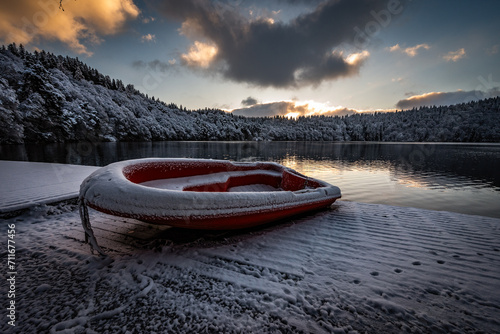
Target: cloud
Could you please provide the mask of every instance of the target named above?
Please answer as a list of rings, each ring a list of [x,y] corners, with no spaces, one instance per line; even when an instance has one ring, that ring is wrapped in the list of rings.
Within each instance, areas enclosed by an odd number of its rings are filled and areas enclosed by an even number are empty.
[[[280,115],[284,116],[288,113],[288,109],[290,102],[284,101],[274,102],[258,104],[255,104],[245,108],[235,109],[231,111],[234,115],[250,117],[270,117]]]
[[[217,56],[218,50],[216,46],[211,44],[195,41],[194,45],[190,47],[189,52],[180,56],[185,65],[192,67],[208,68],[215,58]]]
[[[148,35],[144,35],[141,37],[141,41],[144,42],[155,42],[156,40],[156,38],[154,34],[146,34]]]
[[[155,59],[155,60],[147,62],[145,62],[141,60],[137,60],[132,62],[132,67],[139,70],[144,70],[146,69],[150,71],[165,73],[172,70],[176,69],[177,65],[175,59],[172,59],[166,62],[165,62]]]
[[[181,2],[172,0],[156,0],[155,7],[168,18],[181,21],[182,25],[179,32],[194,43],[185,55],[198,50],[200,45],[211,45],[217,52],[212,54],[210,62],[198,62],[199,67],[205,65],[207,69],[221,73],[225,78],[238,82],[244,82],[265,87],[295,87],[318,84],[325,80],[331,80],[357,74],[369,55],[366,51],[352,55],[342,52],[341,48],[355,45],[356,27],[364,27],[366,23],[374,21],[373,14],[386,9],[388,0],[330,0],[322,2],[315,8],[286,22],[276,21],[244,15],[241,7],[231,6],[230,2],[219,1],[186,0]],[[197,64],[185,61],[187,65],[192,66]]]
[[[7,44],[13,42],[26,45],[35,44],[41,39],[60,41],[68,46],[75,52],[88,55],[93,54],[87,49],[87,44],[97,44],[102,41],[101,36],[116,34],[123,29],[126,22],[137,18],[140,12],[132,0],[105,0],[63,1],[64,11],[59,8],[59,2],[52,0],[42,0],[38,1],[26,0],[18,0],[14,1],[0,1],[0,42]]]
[[[254,98],[250,96],[245,99],[241,101],[241,105],[249,107],[248,106],[256,105],[258,103],[257,99]]]
[[[402,52],[406,54],[411,57],[417,56],[419,49],[424,49],[429,50],[431,47],[427,44],[423,43],[425,44],[420,44],[412,47],[408,47],[404,49],[403,49],[397,44],[391,47],[387,48],[390,52]]]
[[[351,54],[346,57],[345,58],[342,52],[333,52],[321,59],[320,63],[311,64],[298,69],[294,74],[296,81],[305,84],[319,84],[321,81],[331,79],[342,77],[350,76],[358,73],[361,66],[369,56],[369,51],[364,51],[360,53]]]
[[[145,24],[147,24],[151,22],[153,22],[157,19],[154,17],[146,17],[142,19],[142,22]]]
[[[308,4],[313,3],[318,3],[324,0],[277,0],[280,2],[288,3],[293,5],[298,4],[304,3]]]
[[[396,44],[396,45],[386,48],[391,52],[400,51],[401,49],[399,45],[400,44]]]
[[[466,56],[466,52],[464,48],[462,48],[456,51],[452,51],[443,56],[443,60],[444,59],[447,61],[451,61],[455,62],[465,57]]]
[[[353,114],[359,112],[356,110],[347,108],[339,106],[340,107],[332,107],[325,104],[312,101],[297,101],[285,100],[287,101],[282,101],[263,103],[255,103],[248,106],[249,107],[235,109],[230,111],[235,115],[250,117],[265,117],[280,116],[293,117],[318,115],[331,116],[340,116]],[[248,100],[251,102],[257,101],[250,97],[242,101],[242,104]]]
[[[398,101],[396,105],[397,109],[410,109],[422,106],[442,106],[462,103],[498,96],[500,95],[500,89],[496,87],[486,91],[475,90],[469,91],[460,90],[453,92],[432,92],[419,95],[414,95],[408,98]]]
[[[497,45],[494,45],[486,50],[486,53],[489,55],[494,55],[498,54],[500,46],[500,45],[496,44]]]

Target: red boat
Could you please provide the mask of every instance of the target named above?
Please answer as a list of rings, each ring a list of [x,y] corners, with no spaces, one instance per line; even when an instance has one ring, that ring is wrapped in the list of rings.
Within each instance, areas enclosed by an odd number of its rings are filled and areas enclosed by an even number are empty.
[[[207,229],[218,230],[247,228],[309,211],[327,207],[342,195],[339,188],[322,181],[307,177],[289,168],[270,162],[235,162],[219,160],[150,158],[117,162],[101,168],[85,179],[80,188],[80,205],[83,224],[87,234],[92,233],[88,219],[87,206],[102,212],[119,216],[133,218],[151,223],[191,229]]]

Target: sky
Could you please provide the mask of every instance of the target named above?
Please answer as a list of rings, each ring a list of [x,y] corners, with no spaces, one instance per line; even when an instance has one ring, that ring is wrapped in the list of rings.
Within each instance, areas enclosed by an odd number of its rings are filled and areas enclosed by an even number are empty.
[[[0,5],[0,44],[23,44],[28,51],[39,50],[76,57],[102,73],[131,84],[144,93],[169,103],[173,102],[189,109],[218,108],[240,115],[259,116],[341,115],[369,111],[392,111],[428,105],[448,105],[500,95],[500,2],[496,0],[473,1],[431,0],[146,0],[63,0],[60,7],[59,0],[1,0]]]

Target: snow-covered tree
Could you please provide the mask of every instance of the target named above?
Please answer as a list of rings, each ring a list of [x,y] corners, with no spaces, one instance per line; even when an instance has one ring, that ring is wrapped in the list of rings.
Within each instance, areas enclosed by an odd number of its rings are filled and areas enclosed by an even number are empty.
[[[153,140],[238,140],[371,141],[449,141],[500,142],[500,101],[499,97],[450,106],[434,106],[390,113],[357,114],[340,117],[312,116],[290,119],[282,116],[254,118],[238,116],[216,109],[205,108],[192,111],[181,105],[163,102],[141,93],[132,85],[104,75],[75,58],[59,56],[43,51],[30,53],[14,44],[0,47],[0,143],[87,141],[132,140],[136,141]]]

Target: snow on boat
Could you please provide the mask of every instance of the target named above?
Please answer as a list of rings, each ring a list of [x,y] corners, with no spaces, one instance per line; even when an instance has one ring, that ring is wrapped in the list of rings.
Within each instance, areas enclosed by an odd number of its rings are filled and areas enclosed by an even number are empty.
[[[237,229],[251,227],[294,215],[330,206],[337,199],[342,196],[339,188],[322,181],[307,177],[289,168],[270,162],[256,162],[248,163],[219,160],[193,159],[150,158],[117,162],[101,168],[84,180],[80,188],[80,211],[86,235],[91,236],[92,247],[99,249],[93,235],[88,217],[87,206],[102,212],[118,216],[133,218],[151,223],[191,229],[210,229],[214,230]]]

